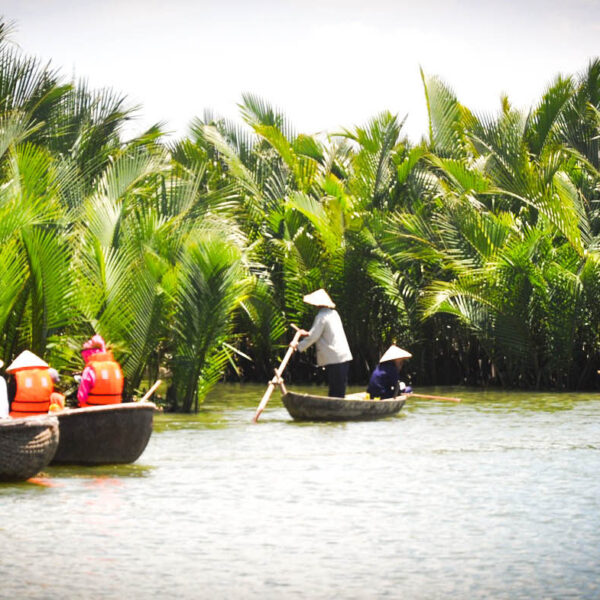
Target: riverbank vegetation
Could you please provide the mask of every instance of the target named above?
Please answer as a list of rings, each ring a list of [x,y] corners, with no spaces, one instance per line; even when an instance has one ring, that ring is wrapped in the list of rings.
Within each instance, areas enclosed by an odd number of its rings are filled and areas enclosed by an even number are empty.
[[[385,111],[365,124],[330,133],[311,135],[295,131],[285,115],[260,98],[245,94],[240,105],[241,124],[207,114],[192,121],[189,136],[175,142],[166,139],[159,125],[125,141],[121,130],[136,112],[119,93],[89,89],[85,82],[68,82],[53,67],[23,54],[10,41],[6,24],[0,25],[0,355],[6,362],[27,347],[67,374],[82,369],[79,351],[83,339],[97,331],[110,341],[127,375],[129,393],[146,379],[168,376],[167,404],[176,409],[191,411],[219,378],[266,381],[290,334],[289,323],[309,327],[313,315],[301,296],[324,286],[338,305],[354,356],[351,379],[363,383],[384,349],[394,340],[414,353],[407,372],[413,384],[466,384],[532,388],[579,389],[596,387],[600,359],[600,153],[600,61],[594,59],[580,74],[557,76],[531,110],[518,110],[504,96],[496,114],[477,114],[461,104],[449,86],[435,76],[422,75],[429,118],[428,134],[418,143],[404,136],[400,117]],[[318,376],[309,355],[300,355],[288,367],[289,379],[308,382]]]

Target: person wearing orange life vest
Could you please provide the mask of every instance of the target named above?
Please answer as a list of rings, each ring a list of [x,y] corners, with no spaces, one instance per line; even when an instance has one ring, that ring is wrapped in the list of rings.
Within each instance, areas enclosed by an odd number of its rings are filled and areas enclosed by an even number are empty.
[[[26,349],[16,358],[5,371],[13,376],[10,395],[12,399],[10,417],[24,417],[48,413],[51,404],[58,395],[54,393],[53,376],[56,371],[50,368],[46,362]]]
[[[114,359],[112,352],[108,351],[104,339],[99,335],[94,335],[91,339],[84,343],[82,353],[86,366],[82,373],[77,395],[80,407],[121,403],[124,383],[121,367]]]

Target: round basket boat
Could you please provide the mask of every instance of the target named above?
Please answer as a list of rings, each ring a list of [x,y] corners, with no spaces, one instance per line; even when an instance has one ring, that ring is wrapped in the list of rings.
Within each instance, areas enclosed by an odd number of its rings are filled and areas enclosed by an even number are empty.
[[[60,442],[52,463],[91,465],[132,463],[140,456],[146,447],[153,429],[153,416],[157,406],[151,402],[125,402],[127,403],[71,409],[56,413],[60,426]]]
[[[23,418],[0,420],[0,481],[22,481],[32,477],[49,464],[56,452],[59,441],[59,431],[58,420],[51,416],[42,415]]]
[[[321,421],[348,421],[373,420],[387,417],[399,412],[405,403],[406,396],[399,396],[393,399],[379,400],[369,400],[357,397],[345,398],[326,397],[288,392],[281,397],[283,402],[290,415],[296,420]]]

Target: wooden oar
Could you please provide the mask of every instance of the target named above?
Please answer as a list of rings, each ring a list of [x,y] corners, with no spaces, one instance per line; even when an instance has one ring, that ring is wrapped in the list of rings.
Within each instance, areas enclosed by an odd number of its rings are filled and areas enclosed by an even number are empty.
[[[256,423],[267,404],[276,385],[281,385],[281,376],[285,368],[295,349],[290,346],[287,351],[278,369],[275,370],[275,374],[273,378],[269,383],[266,391],[255,413],[253,420]],[[296,329],[296,333],[291,343],[298,342],[302,332],[296,326],[292,325]]]
[[[427,395],[415,393],[410,392],[410,393],[404,395],[409,396],[411,396],[428,399],[433,399],[442,401],[461,402],[460,398],[447,397],[441,396]],[[354,393],[345,395],[345,399],[350,400],[366,400],[366,392],[358,392]],[[403,395],[404,394],[400,393],[399,396]]]
[[[406,395],[420,398],[437,400],[444,401],[457,402],[461,402],[461,398],[450,397],[431,395],[420,394],[412,392]]]
[[[161,380],[157,380],[153,385],[141,399],[136,402],[144,402],[148,400],[160,385],[162,383]]]

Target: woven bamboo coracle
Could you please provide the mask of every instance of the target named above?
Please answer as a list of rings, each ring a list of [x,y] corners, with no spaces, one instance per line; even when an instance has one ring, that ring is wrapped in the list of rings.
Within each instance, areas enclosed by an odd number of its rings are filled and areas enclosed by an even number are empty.
[[[42,415],[41,416],[13,419],[0,420],[0,481],[23,481],[33,476],[49,464],[53,457],[58,446],[59,436],[58,420],[54,417]]]

